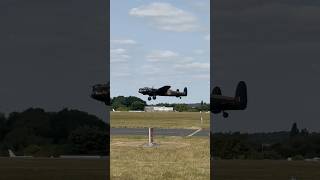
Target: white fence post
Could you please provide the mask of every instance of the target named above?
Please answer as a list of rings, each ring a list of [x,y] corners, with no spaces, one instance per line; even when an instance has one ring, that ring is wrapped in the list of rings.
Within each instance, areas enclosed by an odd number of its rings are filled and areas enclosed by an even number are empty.
[[[149,128],[149,145],[152,145],[153,143],[153,128]]]

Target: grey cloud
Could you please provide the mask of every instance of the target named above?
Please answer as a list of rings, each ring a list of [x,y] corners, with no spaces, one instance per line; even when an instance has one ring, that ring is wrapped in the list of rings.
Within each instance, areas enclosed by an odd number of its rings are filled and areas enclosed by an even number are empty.
[[[304,1],[269,1],[247,0],[243,1],[227,0],[215,1],[212,16],[213,23],[212,60],[212,67],[211,76],[213,81],[212,86],[218,85],[222,87],[222,92],[233,96],[236,84],[240,80],[244,80],[248,83],[249,95],[248,111],[242,112],[231,112],[229,120],[225,121],[219,116],[214,116],[214,129],[218,131],[224,130],[261,131],[288,130],[293,122],[297,122],[301,127],[305,127],[318,132],[320,125],[317,119],[318,104],[320,97],[319,72],[315,64],[319,64],[320,26],[318,22],[320,16],[319,1],[312,3]]]
[[[106,82],[109,78],[107,72],[108,66],[106,48],[107,50],[108,21],[105,13],[107,5],[105,1],[100,1],[80,0],[75,2],[70,0],[62,1],[46,0],[42,1],[36,0],[27,1],[21,0],[4,0],[0,2],[0,21],[1,25],[0,32],[0,47],[1,51],[0,56],[1,61],[0,70],[1,75],[0,78],[2,88],[0,88],[0,98],[1,100],[0,111],[7,113],[14,110],[20,111],[33,106],[44,108],[47,110],[59,110],[64,107],[75,108],[89,112],[97,115],[101,118],[106,119],[104,107],[90,98],[91,88],[92,84]]]

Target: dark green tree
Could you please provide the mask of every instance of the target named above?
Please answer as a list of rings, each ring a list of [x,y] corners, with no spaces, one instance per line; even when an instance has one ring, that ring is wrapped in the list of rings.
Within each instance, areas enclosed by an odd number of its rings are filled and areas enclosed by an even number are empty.
[[[297,126],[297,123],[293,123],[290,133],[290,137],[294,137],[298,135],[299,134],[299,130]]]
[[[6,133],[6,119],[4,114],[0,113],[0,143],[4,137],[4,136]]]
[[[120,96],[112,98],[111,103],[112,108],[116,110],[143,110],[147,103],[141,99],[137,97],[133,96],[126,97],[122,96]]]
[[[109,137],[106,131],[101,130],[97,128],[91,127],[86,127],[81,127],[75,130],[70,134],[69,139],[72,145],[73,149],[73,153],[78,154],[84,154],[95,155],[99,154],[100,155],[104,155],[108,154],[108,149]]]
[[[143,111],[145,106],[145,104],[144,103],[139,101],[136,101],[132,103],[130,107],[131,110],[139,110]]]
[[[53,155],[55,156],[63,154],[72,154],[73,147],[69,139],[71,133],[80,128],[84,127],[93,128],[98,132],[102,132],[107,133],[109,128],[108,124],[95,116],[82,111],[65,109],[58,112],[46,112],[42,109],[36,108],[31,108],[21,112],[16,112],[10,113],[7,119],[4,116],[0,117],[0,154],[7,156],[8,149],[12,149],[17,155],[31,155],[45,157]],[[92,150],[87,148],[86,152],[95,152]]]
[[[174,106],[174,110],[181,112],[188,111],[189,111],[189,106],[185,104],[177,104]]]

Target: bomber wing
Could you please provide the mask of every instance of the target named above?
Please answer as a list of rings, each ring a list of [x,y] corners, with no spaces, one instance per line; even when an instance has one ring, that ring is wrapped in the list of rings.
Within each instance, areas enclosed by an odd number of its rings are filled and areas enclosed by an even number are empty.
[[[217,95],[213,95],[212,100],[211,99],[214,110],[216,108],[226,110],[239,110],[241,109],[239,105],[239,103],[240,103],[238,99],[233,97],[221,96]]]
[[[168,88],[169,90],[171,86],[164,86],[162,87],[157,90],[157,94],[165,94],[168,90]]]

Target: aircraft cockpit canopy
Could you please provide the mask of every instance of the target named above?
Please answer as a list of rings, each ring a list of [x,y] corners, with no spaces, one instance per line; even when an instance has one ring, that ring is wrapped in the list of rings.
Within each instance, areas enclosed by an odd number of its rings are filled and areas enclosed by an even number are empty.
[[[140,93],[147,92],[151,90],[152,90],[152,88],[146,87],[142,88],[140,88],[139,91]]]

